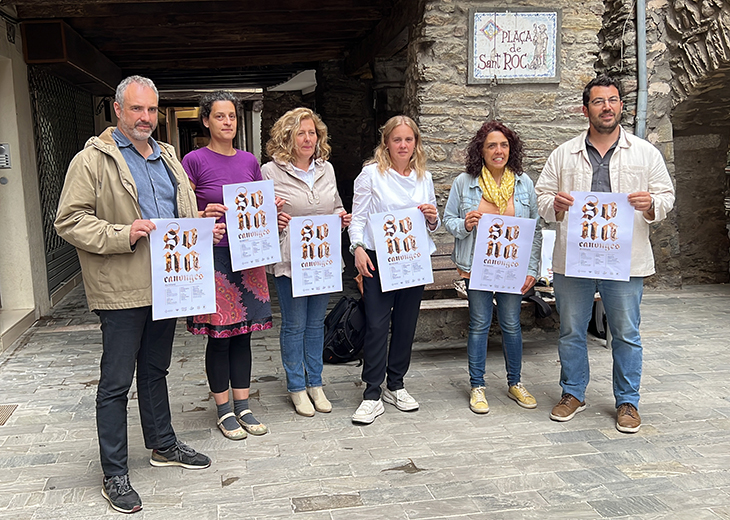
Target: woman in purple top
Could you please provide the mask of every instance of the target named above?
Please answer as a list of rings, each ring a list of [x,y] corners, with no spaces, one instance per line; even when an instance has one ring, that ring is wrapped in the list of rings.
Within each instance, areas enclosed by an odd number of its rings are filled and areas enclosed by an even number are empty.
[[[216,313],[189,317],[187,323],[188,330],[194,334],[208,334],[205,363],[208,380],[218,411],[218,427],[227,438],[237,440],[245,438],[248,433],[261,436],[269,430],[255,419],[248,405],[251,370],[250,336],[252,331],[272,328],[272,321],[269,292],[264,266],[236,272],[232,272],[227,235],[214,248],[216,291]],[[247,152],[235,149],[233,143],[237,128],[237,100],[231,92],[219,91],[204,96],[200,103],[200,120],[211,136],[208,146],[188,153],[183,159],[182,164],[189,177],[197,198],[199,214],[203,217],[213,217],[224,222],[226,208],[223,204],[222,185],[263,180],[256,157]],[[229,384],[233,394],[233,412],[229,400]]]

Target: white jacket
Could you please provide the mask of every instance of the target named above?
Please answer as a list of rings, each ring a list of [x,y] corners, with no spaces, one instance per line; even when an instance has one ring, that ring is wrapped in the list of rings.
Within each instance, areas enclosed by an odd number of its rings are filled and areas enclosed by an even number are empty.
[[[648,191],[654,198],[654,221],[648,221],[641,212],[635,211],[631,263],[631,277],[647,277],[655,272],[653,253],[649,239],[650,223],[663,220],[674,205],[674,188],[664,161],[659,151],[650,143],[627,132],[620,126],[620,137],[609,166],[612,192],[629,194],[640,191]],[[565,274],[567,221],[562,213],[556,215],[553,204],[556,192],[591,191],[593,171],[586,149],[586,130],[578,136],[557,147],[549,157],[535,186],[539,214],[548,222],[558,222],[558,229],[553,258],[553,271],[560,274]]]

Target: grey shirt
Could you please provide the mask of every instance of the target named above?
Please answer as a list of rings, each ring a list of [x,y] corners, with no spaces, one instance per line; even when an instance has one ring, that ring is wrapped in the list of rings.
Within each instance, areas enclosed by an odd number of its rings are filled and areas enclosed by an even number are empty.
[[[150,138],[149,143],[153,151],[151,155],[145,158],[140,154],[129,139],[117,128],[113,132],[113,137],[133,176],[137,189],[139,203],[143,219],[162,218],[177,218],[176,197],[176,185],[161,156],[161,150],[155,140]]]
[[[611,192],[610,174],[609,167],[610,161],[619,140],[617,139],[602,158],[600,152],[591,144],[588,133],[585,140],[586,148],[592,168],[593,174],[591,188],[591,192]]]

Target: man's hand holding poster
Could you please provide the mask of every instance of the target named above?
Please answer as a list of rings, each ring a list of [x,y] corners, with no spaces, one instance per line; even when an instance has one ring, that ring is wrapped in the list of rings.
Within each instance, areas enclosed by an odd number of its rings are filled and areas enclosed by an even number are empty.
[[[628,281],[630,277],[632,236],[635,210],[629,203],[627,194],[603,192],[570,192],[575,201],[568,211],[568,221],[566,251],[566,276],[612,280],[621,280]]]
[[[215,279],[213,257],[213,232],[215,218],[183,218],[179,219],[152,219],[156,227],[149,235],[152,273],[152,310],[153,320],[158,320],[192,315],[212,313],[216,311],[215,290]]]

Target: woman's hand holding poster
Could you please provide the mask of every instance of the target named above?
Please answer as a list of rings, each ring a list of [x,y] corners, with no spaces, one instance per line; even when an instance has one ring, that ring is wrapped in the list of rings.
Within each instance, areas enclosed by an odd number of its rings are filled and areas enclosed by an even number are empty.
[[[294,297],[337,292],[342,290],[341,229],[341,217],[337,215],[314,215],[316,216],[293,217],[289,223],[290,231],[289,235],[291,256],[292,284],[292,293]]]
[[[229,209],[226,213],[227,233],[231,258],[232,271],[237,271],[275,263],[281,261],[281,257],[277,227],[277,210],[275,200],[273,180],[266,180],[223,186],[223,203]]]
[[[427,284],[433,282],[433,276],[425,218],[419,208],[411,208],[402,210],[373,214],[369,217],[375,245],[382,292]]]
[[[520,294],[526,278],[530,259],[536,223],[535,219],[527,219],[494,214],[483,214],[479,220],[469,283],[469,289],[507,293]]]

